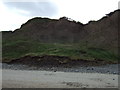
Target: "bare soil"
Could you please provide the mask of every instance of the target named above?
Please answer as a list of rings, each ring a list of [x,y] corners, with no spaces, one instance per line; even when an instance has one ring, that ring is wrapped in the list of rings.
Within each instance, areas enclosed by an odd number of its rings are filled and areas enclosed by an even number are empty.
[[[21,64],[31,66],[43,67],[42,66],[52,67],[50,66],[55,67],[66,67],[81,66],[98,66],[108,64],[112,63],[111,62],[107,62],[103,60],[88,60],[76,59],[72,59],[68,57],[62,56],[53,56],[49,55],[51,56],[45,55],[43,56],[28,56],[22,57],[18,59],[15,59],[10,62],[6,62],[9,64]]]

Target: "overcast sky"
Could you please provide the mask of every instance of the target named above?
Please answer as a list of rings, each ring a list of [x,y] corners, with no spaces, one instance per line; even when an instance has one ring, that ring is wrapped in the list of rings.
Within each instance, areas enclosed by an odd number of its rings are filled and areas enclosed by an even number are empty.
[[[119,0],[0,0],[0,31],[3,31],[14,30],[18,28],[24,23],[28,20],[34,17],[47,17],[51,18],[58,19],[61,17],[65,16],[72,19],[80,22],[85,24],[86,23],[91,20],[98,20],[107,14],[113,11],[118,9],[118,4]]]

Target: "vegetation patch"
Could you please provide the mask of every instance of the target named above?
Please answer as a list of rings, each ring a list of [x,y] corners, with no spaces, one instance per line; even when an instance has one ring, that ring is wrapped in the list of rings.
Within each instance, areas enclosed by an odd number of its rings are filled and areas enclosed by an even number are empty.
[[[3,43],[3,50],[2,54],[3,58],[3,62],[8,62],[12,60],[18,59],[25,56],[45,56],[43,55],[60,56],[69,57],[70,59],[77,60],[88,60],[92,61],[97,60],[101,60],[113,62],[117,62],[118,58],[117,55],[114,54],[110,52],[103,49],[97,48],[91,48],[83,47],[78,44],[66,44],[50,43],[43,43],[32,41],[25,41],[20,40],[16,41],[12,41],[5,43]],[[66,62],[65,60],[64,62]]]

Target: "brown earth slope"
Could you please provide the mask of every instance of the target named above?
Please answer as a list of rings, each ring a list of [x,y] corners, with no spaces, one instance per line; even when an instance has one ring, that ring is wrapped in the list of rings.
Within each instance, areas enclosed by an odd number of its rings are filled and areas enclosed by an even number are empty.
[[[109,49],[113,51],[117,51],[118,47],[118,27],[120,23],[118,23],[119,19],[118,17],[120,13],[120,10],[115,10],[117,11],[112,12],[104,17],[97,21],[90,21],[89,23],[85,24],[83,24],[79,22],[74,21],[70,21],[65,17],[63,17],[58,20],[45,18],[37,17],[29,20],[18,29],[12,32],[13,31],[3,31],[2,33],[3,41],[16,40],[26,39],[38,41],[44,43],[78,43],[83,45],[87,45],[89,46],[102,48]]]

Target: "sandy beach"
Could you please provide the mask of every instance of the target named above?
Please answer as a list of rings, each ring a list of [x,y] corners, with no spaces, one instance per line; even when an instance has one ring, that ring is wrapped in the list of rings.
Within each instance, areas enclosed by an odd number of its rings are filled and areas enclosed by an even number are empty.
[[[86,73],[64,72],[56,71],[58,72],[48,71],[44,71],[24,70],[17,70],[3,69],[2,72],[2,88],[118,88],[118,75],[110,74],[91,73]]]

